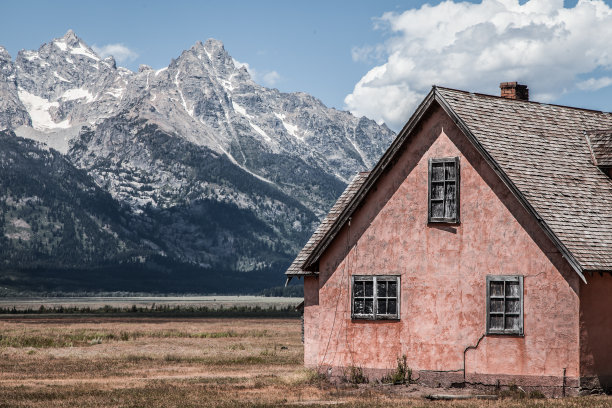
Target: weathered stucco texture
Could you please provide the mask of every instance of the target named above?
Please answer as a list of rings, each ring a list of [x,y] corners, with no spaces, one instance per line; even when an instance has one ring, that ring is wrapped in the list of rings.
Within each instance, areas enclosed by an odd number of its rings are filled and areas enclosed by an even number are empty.
[[[576,386],[579,374],[579,279],[541,229],[441,108],[434,103],[390,169],[381,179],[320,259],[318,278],[307,278],[305,282],[305,364],[325,370],[358,365],[371,374],[394,370],[398,356],[406,355],[408,364],[424,381],[463,381],[465,347],[479,345],[465,353],[465,378],[468,383],[506,384],[515,383],[530,386]],[[486,275],[524,275],[524,336],[492,335],[485,337]],[[401,319],[397,321],[375,321],[351,320],[350,275],[401,275]],[[428,158],[460,157],[460,224],[427,224]]]
[[[583,387],[588,388],[602,387],[608,391],[612,391],[612,312],[612,275],[608,274],[600,275],[596,273],[587,277],[588,284],[581,283],[580,292],[580,368]]]

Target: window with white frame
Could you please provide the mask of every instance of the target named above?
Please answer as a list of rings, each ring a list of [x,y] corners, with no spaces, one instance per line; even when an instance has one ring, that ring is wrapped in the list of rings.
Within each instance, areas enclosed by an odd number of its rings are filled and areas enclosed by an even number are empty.
[[[399,319],[400,297],[400,276],[376,276],[372,275],[364,276],[353,275],[352,278],[352,319],[369,319],[373,320],[384,319]]]
[[[487,334],[506,334],[523,335],[523,276],[514,275],[512,276],[487,276],[486,280],[487,288],[486,296],[487,296],[486,314],[487,322],[486,330]]]

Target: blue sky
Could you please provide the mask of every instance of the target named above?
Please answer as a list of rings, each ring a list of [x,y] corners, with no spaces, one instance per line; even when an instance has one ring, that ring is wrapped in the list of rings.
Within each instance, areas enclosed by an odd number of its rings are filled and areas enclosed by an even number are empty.
[[[3,22],[0,26],[0,42],[14,58],[20,49],[34,49],[71,29],[89,45],[103,50],[105,46],[121,44],[128,52],[119,64],[135,71],[141,63],[160,69],[197,41],[215,38],[223,42],[228,52],[237,60],[248,64],[258,82],[285,91],[305,91],[321,99],[326,105],[363,114],[388,123],[396,129],[408,118],[415,105],[434,83],[462,89],[497,94],[499,82],[516,80],[526,82],[536,100],[612,111],[612,45],[612,0],[583,2],[555,0],[488,0],[471,4],[434,1],[423,7],[424,1],[226,1],[29,1],[24,0],[2,3]],[[504,52],[504,44],[508,44],[508,55],[498,55]]]

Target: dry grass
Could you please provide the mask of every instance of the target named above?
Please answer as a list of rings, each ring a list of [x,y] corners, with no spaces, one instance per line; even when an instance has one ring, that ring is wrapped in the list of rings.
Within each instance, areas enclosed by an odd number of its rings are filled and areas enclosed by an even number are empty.
[[[333,405],[348,407],[389,407],[394,406],[417,407],[491,407],[498,406],[521,407],[612,407],[612,399],[608,397],[590,397],[559,400],[524,400],[433,402],[423,400],[414,386],[334,386],[302,366],[303,353],[299,320],[259,319],[238,319],[84,318],[74,317],[69,319],[37,318],[0,320],[0,407],[238,407],[293,406],[319,407]]]

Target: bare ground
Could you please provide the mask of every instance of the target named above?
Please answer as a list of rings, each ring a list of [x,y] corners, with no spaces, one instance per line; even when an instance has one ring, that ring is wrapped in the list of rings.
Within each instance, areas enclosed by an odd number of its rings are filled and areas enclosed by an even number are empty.
[[[491,401],[474,400],[450,402],[431,402],[421,398],[427,394],[449,393],[449,390],[429,389],[415,385],[410,386],[331,384],[312,371],[302,368],[303,353],[299,319],[226,319],[100,318],[74,317],[69,318],[36,317],[0,319],[0,407],[196,407],[331,406],[366,407],[416,406],[437,407],[455,406],[466,407],[504,406],[523,407],[612,407],[612,398],[603,396],[574,398],[558,400],[510,399]]]

